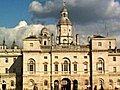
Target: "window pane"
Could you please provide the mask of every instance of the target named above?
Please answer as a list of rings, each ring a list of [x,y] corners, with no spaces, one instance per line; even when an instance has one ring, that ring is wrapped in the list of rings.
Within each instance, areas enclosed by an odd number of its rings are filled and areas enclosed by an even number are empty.
[[[98,46],[102,46],[102,42],[98,42]]]
[[[46,79],[44,82],[45,87],[46,86],[48,85],[48,81]]]
[[[113,67],[113,72],[116,72],[116,67]]]
[[[44,59],[47,59],[47,56],[44,56]]]
[[[33,65],[30,65],[30,71],[33,71]]]
[[[58,56],[55,56],[56,59],[58,59]]]
[[[109,81],[109,85],[113,85],[113,80],[110,79]]]
[[[113,61],[116,61],[116,57],[113,57]]]
[[[33,47],[33,43],[30,43],[30,47]]]
[[[77,58],[77,56],[74,56],[74,58]]]
[[[64,71],[68,71],[68,62],[66,60],[64,63]]]
[[[74,64],[74,71],[77,71],[77,64]]]
[[[44,71],[47,71],[47,65],[44,65]]]
[[[58,66],[59,65],[55,64],[55,71],[58,71]]]

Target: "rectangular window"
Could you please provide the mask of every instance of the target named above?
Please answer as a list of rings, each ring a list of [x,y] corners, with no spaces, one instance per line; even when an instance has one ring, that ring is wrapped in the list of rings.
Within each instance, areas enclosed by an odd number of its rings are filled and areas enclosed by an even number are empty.
[[[30,47],[33,47],[33,43],[30,43]]]
[[[98,42],[98,46],[102,46],[102,42]]]
[[[55,64],[55,71],[58,71],[58,64]]]
[[[85,60],[87,57],[88,56],[84,56]]]
[[[77,56],[74,56],[74,58],[77,58]]]
[[[44,71],[47,71],[47,65],[44,65]]]
[[[62,68],[62,72],[63,70],[63,64],[61,66]]]
[[[116,57],[113,57],[113,61],[116,61]]]
[[[33,69],[33,65],[30,65],[30,71],[33,71],[34,67]]]
[[[5,68],[5,73],[7,74],[9,70],[7,69],[9,68]]]
[[[77,71],[77,64],[74,64],[74,71]]]
[[[44,59],[47,59],[47,56],[44,56]]]
[[[87,73],[88,73],[88,64],[84,64],[84,72]]]
[[[58,56],[55,56],[56,59],[58,59]]]
[[[116,71],[116,67],[113,67],[113,72],[116,73],[117,69]]]
[[[109,49],[111,49],[111,42],[109,42]]]

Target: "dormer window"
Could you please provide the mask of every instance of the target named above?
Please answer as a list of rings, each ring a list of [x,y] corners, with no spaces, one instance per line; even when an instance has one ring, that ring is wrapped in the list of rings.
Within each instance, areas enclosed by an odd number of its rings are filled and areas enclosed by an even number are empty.
[[[102,46],[102,42],[98,42],[98,46]]]
[[[30,47],[33,47],[33,43],[30,43]]]

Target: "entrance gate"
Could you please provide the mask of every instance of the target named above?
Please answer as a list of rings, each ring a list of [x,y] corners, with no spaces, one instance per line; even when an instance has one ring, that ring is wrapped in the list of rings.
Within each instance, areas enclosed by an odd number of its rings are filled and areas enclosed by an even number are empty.
[[[62,81],[61,90],[71,90],[71,82],[68,78],[64,78]]]

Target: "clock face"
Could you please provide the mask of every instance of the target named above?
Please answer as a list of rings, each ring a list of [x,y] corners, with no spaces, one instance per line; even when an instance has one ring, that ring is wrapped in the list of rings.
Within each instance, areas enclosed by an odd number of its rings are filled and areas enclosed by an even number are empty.
[[[64,29],[63,32],[66,33],[66,29]]]

